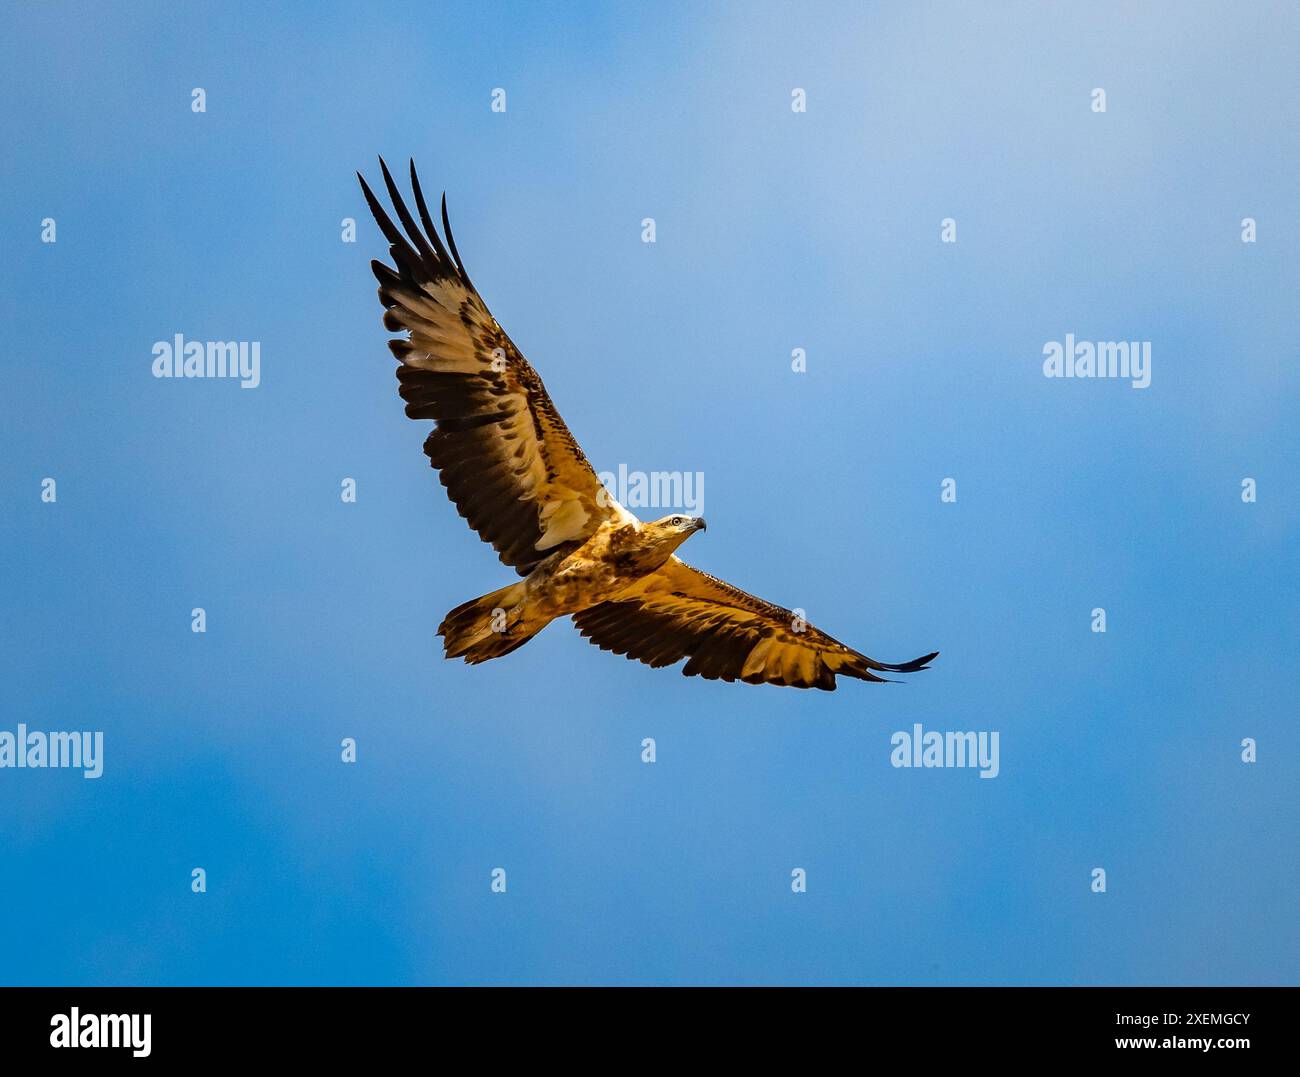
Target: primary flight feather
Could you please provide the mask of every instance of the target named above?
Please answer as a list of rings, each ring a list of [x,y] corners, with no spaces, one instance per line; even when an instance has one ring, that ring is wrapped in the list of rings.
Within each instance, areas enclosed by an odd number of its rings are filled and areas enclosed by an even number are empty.
[[[398,361],[398,386],[410,418],[435,420],[424,449],[460,514],[523,579],[448,612],[439,629],[448,657],[478,663],[510,653],[558,617],[571,616],[582,634],[598,646],[660,668],[688,658],[683,673],[707,678],[835,690],[837,674],[879,682],[878,672],[912,673],[925,668],[937,651],[903,664],[878,663],[803,622],[792,612],[755,597],[682,562],[674,550],[705,525],[704,518],[674,515],[652,522],[640,522],[608,493],[554,406],[540,378],[488,310],[465,271],[448,222],[445,194],[440,208],[445,243],[429,213],[412,161],[410,173],[418,224],[381,158],[382,175],[400,230],[359,174],[362,191],[386,239],[395,268],[373,261],[386,329],[407,335],[388,344]]]

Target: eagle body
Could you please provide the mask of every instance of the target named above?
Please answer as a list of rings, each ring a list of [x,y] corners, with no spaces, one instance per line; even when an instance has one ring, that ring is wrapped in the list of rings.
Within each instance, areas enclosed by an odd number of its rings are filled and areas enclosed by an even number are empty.
[[[682,543],[696,531],[707,528],[704,519],[676,516],[652,523],[604,521],[582,545],[571,552],[557,552],[539,563],[523,581],[464,604],[449,613],[438,630],[445,640],[447,657],[462,657],[474,664],[512,651],[556,618],[581,613],[607,601],[616,601],[664,565]]]
[[[425,203],[413,162],[410,173],[418,224],[381,158],[382,175],[401,229],[358,175],[366,200],[387,240],[394,266],[372,261],[387,329],[406,335],[389,341],[408,418],[434,420],[424,451],[460,514],[522,579],[452,609],[439,627],[447,657],[478,663],[511,653],[556,618],[572,617],[581,634],[599,647],[660,668],[687,659],[682,673],[713,679],[835,690],[838,675],[879,683],[879,672],[913,673],[925,668],[938,652],[899,665],[875,661],[806,623],[802,615],[755,597],[680,560],[675,550],[705,526],[703,519],[673,514],[653,522],[641,522],[607,492],[557,410],[536,372],[493,317],[467,275],[451,232],[443,197],[441,236]]]
[[[581,547],[550,565],[544,561],[527,579],[530,600],[534,596],[539,609],[555,617],[577,613],[601,601],[613,599],[629,587],[660,568],[693,532],[706,529],[703,518],[672,517],[678,524],[662,521],[651,523],[632,522],[624,524],[603,523]]]

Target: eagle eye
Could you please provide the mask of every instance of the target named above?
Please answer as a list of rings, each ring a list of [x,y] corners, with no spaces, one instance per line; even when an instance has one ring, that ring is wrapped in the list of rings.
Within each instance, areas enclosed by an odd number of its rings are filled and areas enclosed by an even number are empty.
[[[684,518],[680,516],[675,516],[670,519],[670,524],[674,526],[681,526],[684,521]]]

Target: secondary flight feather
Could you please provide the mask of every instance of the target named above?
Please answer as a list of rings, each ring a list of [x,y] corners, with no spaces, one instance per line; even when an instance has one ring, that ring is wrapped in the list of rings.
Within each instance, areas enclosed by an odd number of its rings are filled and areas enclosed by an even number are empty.
[[[706,678],[835,690],[838,675],[879,682],[881,672],[910,673],[926,668],[937,652],[898,665],[875,661],[801,621],[793,612],[748,594],[683,562],[674,551],[707,525],[702,517],[673,515],[642,523],[609,494],[556,409],[540,378],[491,314],[466,273],[448,222],[445,194],[441,206],[442,236],[429,213],[413,163],[409,171],[418,223],[381,158],[382,174],[400,229],[360,175],[364,196],[388,242],[393,266],[372,262],[386,329],[406,335],[389,341],[407,417],[436,423],[423,448],[462,517],[523,579],[448,612],[439,629],[447,657],[478,663],[511,653],[557,617],[571,616],[581,633],[599,647],[660,668],[687,659],[683,673]]]

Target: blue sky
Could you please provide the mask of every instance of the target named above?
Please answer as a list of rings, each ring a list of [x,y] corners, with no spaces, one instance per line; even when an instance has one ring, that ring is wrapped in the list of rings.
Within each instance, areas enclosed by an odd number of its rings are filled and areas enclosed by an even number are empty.
[[[142,984],[669,983],[1295,983],[1300,965],[1296,679],[1297,173],[1300,16],[1291,5],[936,5],[563,7],[537,5],[253,8],[36,4],[8,8],[0,50],[4,257],[0,262],[6,409],[0,451],[3,729],[103,730],[105,775],[0,768],[0,983]],[[476,668],[442,661],[433,632],[446,609],[512,579],[448,504],[420,449],[427,427],[402,416],[368,262],[385,253],[353,175],[377,176],[376,155],[418,161],[427,191],[447,191],[461,254],[491,309],[536,367],[596,467],[704,472],[709,526],[685,557],[888,662],[939,649],[941,658],[904,688],[845,682],[833,695],[703,682],[601,653],[560,622],[509,658]],[[261,341],[261,385],[153,379],[151,345],[174,336]],[[1152,342],[1152,386],[1043,377],[1042,347],[1067,335]],[[1002,773],[891,768],[890,736],[919,722],[927,729],[998,731]],[[358,762],[339,762],[341,738],[357,738]],[[339,501],[341,478],[357,479],[357,503]]]

